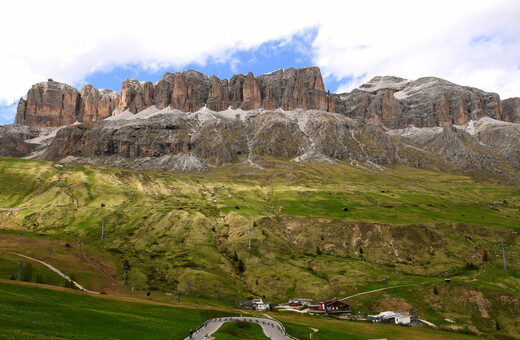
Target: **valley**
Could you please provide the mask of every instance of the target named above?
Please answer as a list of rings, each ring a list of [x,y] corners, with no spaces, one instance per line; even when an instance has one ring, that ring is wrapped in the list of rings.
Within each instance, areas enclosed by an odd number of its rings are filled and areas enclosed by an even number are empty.
[[[198,173],[174,173],[78,164],[4,158],[0,159],[0,273],[5,280],[17,273],[19,258],[12,251],[49,262],[61,270],[65,270],[88,289],[122,297],[136,295],[145,300],[144,292],[152,291],[151,300],[175,305],[177,296],[164,295],[173,291],[190,292],[181,299],[196,308],[233,312],[237,301],[260,297],[269,302],[282,304],[293,298],[323,299],[352,297],[346,300],[356,315],[376,314],[384,310],[407,312],[414,308],[420,317],[446,330],[511,338],[517,337],[520,288],[518,237],[520,214],[520,188],[474,177],[396,165],[373,167],[368,163],[346,161],[334,164],[303,164],[276,157],[265,157],[257,162],[262,169],[235,163]],[[284,322],[312,326],[314,319],[319,320],[317,328],[329,321],[275,311],[273,316]],[[33,262],[33,283],[38,273],[43,274],[44,284],[62,286],[64,281]],[[331,319],[331,332],[346,332],[357,323]],[[508,269],[504,271],[500,243],[504,241]],[[316,339],[326,339],[327,329],[312,335]],[[126,260],[130,266],[125,285],[123,266]],[[104,241],[101,237],[102,217],[104,221]],[[251,249],[248,245],[249,227],[251,231]],[[444,278],[451,278],[451,284],[442,283]],[[457,334],[442,332],[444,338]],[[371,294],[356,294],[374,290]]]

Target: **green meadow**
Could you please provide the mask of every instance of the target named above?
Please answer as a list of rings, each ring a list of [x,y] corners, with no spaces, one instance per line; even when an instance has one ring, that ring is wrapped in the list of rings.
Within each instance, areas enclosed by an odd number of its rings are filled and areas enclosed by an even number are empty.
[[[259,297],[280,304],[291,298],[327,299],[332,297],[343,298],[363,292],[384,288],[380,291],[346,299],[356,314],[363,315],[390,309],[416,310],[420,316],[447,330],[506,337],[517,336],[520,293],[520,251],[518,237],[520,229],[520,187],[465,176],[398,166],[387,166],[381,170],[359,164],[299,164],[277,159],[265,159],[266,170],[233,164],[199,173],[185,174],[2,158],[0,164],[0,277],[7,280],[17,274],[19,258],[12,251],[45,261],[74,275],[77,281],[89,289],[115,294],[131,294],[131,290],[161,292],[165,303],[170,301],[163,293],[179,290],[186,292],[190,281],[189,301],[226,308],[234,306],[236,301]],[[64,281],[33,262],[31,283],[43,277],[44,284],[62,286]],[[508,271],[503,270],[501,242],[505,242]],[[123,282],[125,260],[130,264],[127,283]],[[325,331],[314,334],[313,339],[328,338]],[[441,284],[445,277],[452,278],[452,284]],[[101,237],[102,217],[104,221],[104,241]],[[48,248],[53,248],[53,256],[48,258]],[[248,248],[250,231],[252,243]]]

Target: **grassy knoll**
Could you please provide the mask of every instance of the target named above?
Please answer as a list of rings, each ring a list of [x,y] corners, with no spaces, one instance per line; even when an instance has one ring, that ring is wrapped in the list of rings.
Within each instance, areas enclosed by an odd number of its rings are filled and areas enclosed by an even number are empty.
[[[132,286],[139,291],[186,291],[191,281],[189,301],[195,304],[199,301],[231,306],[238,300],[263,296],[271,302],[284,302],[289,298],[308,298],[316,300],[354,295],[359,292],[405,284],[423,284],[404,289],[388,290],[347,300],[357,313],[378,312],[389,309],[417,310],[420,315],[442,326],[492,334],[514,334],[519,325],[515,311],[520,307],[520,242],[518,238],[520,214],[520,188],[476,180],[469,177],[398,166],[377,170],[361,166],[299,164],[272,159],[269,170],[254,169],[235,164],[202,173],[184,174],[35,161],[3,158],[0,162],[0,243],[0,275],[10,276],[14,259],[7,252],[16,251],[44,260],[50,247],[54,248],[51,264],[74,273],[79,282],[90,289],[129,295]],[[501,269],[502,254],[498,242],[507,242],[508,272]],[[127,284],[123,285],[123,264],[127,259],[130,264]],[[443,277],[451,277],[455,285],[439,286]],[[101,241],[101,218],[105,219],[105,240]],[[114,286],[99,267],[122,286]],[[90,261],[79,254],[79,242]],[[252,248],[248,248],[249,227],[252,235]],[[70,242],[73,248],[64,248],[65,242]],[[455,320],[455,326],[445,319]]]
[[[264,340],[268,338],[264,334],[261,326],[257,324],[246,322],[227,322],[222,325],[212,336],[218,340],[244,339],[257,340]]]

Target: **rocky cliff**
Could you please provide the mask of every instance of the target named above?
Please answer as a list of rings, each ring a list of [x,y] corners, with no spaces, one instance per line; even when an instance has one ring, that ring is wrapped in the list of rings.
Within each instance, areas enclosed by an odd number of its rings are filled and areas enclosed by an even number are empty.
[[[68,85],[52,81],[36,84],[29,91],[25,99],[20,99],[15,123],[33,126],[60,126],[78,122],[96,121],[128,111],[134,114],[153,106],[159,109],[169,108],[187,112],[195,112],[204,107],[217,112],[232,109],[252,110],[261,108],[271,110],[280,108],[286,111],[301,109],[340,113],[369,124],[378,124],[390,129],[401,129],[409,126],[424,127],[446,126],[465,123],[485,116],[508,122],[520,122],[520,98],[512,98],[502,102],[498,94],[458,85],[439,78],[427,77],[412,81],[392,76],[376,77],[351,92],[338,95],[326,91],[319,68],[314,66],[298,69],[290,68],[255,77],[252,73],[235,75],[229,79],[220,79],[216,76],[210,77],[193,70],[176,73],[167,73],[156,83],[128,79],[123,82],[121,93],[108,90],[99,90],[88,84],[79,91]]]
[[[507,122],[518,123],[520,123],[520,98],[516,97],[517,98],[513,98],[507,99],[502,102],[503,110],[503,120]]]
[[[83,87],[79,92],[68,85],[53,81],[36,84],[29,91],[25,99],[20,99],[15,123],[33,126],[58,126],[67,125],[77,122],[86,122],[99,120],[128,111],[135,114],[153,105],[160,109],[168,107],[186,112],[194,112],[205,106],[215,111],[222,111],[230,108],[248,110],[260,108],[272,109],[281,108],[285,110],[312,109],[335,112],[335,96],[325,92],[323,81],[319,68],[314,67],[297,69],[290,68],[255,77],[252,73],[236,75],[229,79],[220,79],[215,76],[211,78],[199,72],[191,70],[177,73],[167,73],[155,84],[130,78],[123,82],[121,93],[108,90],[99,90],[90,85]]]
[[[439,78],[429,77],[411,81],[396,77],[375,77],[369,82],[350,92],[339,95],[340,99],[336,106],[337,111],[371,124],[381,124],[390,129],[401,129],[409,126],[424,127],[447,126],[457,124],[461,124],[487,116],[499,120],[507,120],[503,112],[502,103],[498,94],[486,92],[475,88],[461,86]],[[509,119],[515,115],[509,114]]]
[[[79,91],[69,85],[50,80],[49,81],[36,84],[28,91],[25,99],[21,98],[17,108],[17,114],[15,120],[15,124],[31,126],[54,127],[72,124],[76,122],[84,122],[100,120],[109,117],[119,103],[119,93],[109,90],[99,90],[88,84]]]

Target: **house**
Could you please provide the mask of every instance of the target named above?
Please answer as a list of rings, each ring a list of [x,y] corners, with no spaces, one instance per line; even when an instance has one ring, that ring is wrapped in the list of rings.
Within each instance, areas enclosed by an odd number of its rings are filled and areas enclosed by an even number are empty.
[[[270,309],[270,308],[269,304],[265,303],[264,303],[262,299],[252,299],[251,304],[252,302],[252,307],[250,307],[254,310],[266,310]]]
[[[331,300],[326,300],[324,303],[328,314],[351,314],[352,312],[349,305],[345,303],[335,299],[329,299]]]
[[[304,307],[304,303],[302,301],[298,300],[289,300],[289,302],[285,304],[285,307],[293,309],[295,309],[299,310],[303,308]]]
[[[312,313],[325,314],[326,312],[326,307],[324,302],[320,302],[316,304],[309,304],[309,312]]]
[[[335,299],[331,299],[323,302],[319,302],[318,304],[309,304],[309,312],[312,313],[333,314],[331,315],[346,314],[351,314],[352,312],[349,305],[345,303]]]
[[[377,323],[378,323],[401,324],[406,325],[410,323],[410,315],[404,314],[396,313],[392,311],[384,311],[386,312],[382,312],[377,315],[369,315],[367,319],[369,321]]]

